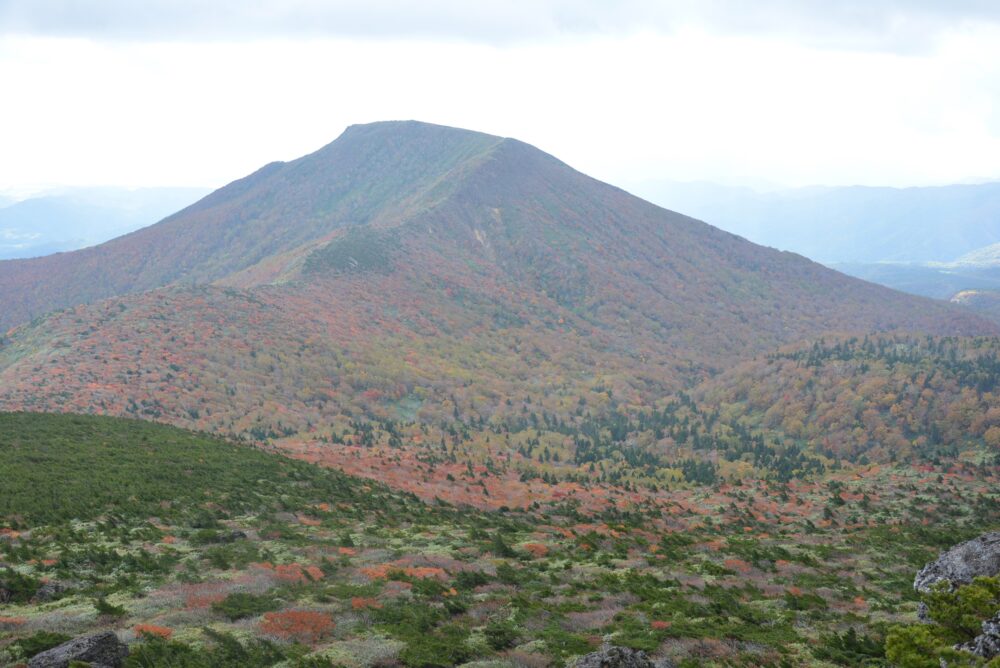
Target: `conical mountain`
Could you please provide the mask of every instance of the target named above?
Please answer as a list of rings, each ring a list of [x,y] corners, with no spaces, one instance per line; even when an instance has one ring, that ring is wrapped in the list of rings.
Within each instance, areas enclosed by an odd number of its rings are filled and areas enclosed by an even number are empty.
[[[351,127],[329,146],[299,160],[270,165],[152,227],[94,248],[35,260],[0,263],[0,312],[7,327],[57,308],[73,308],[15,330],[0,349],[0,408],[96,411],[150,416],[204,429],[258,434],[292,433],[344,413],[432,419],[449,412],[485,419],[519,408],[510,398],[542,394],[542,405],[557,415],[613,397],[642,403],[692,383],[750,355],[828,332],[904,331],[956,335],[995,334],[996,326],[945,303],[909,296],[842,275],[796,255],[764,248],[601,183],[520,141],[422,123],[394,122]]]

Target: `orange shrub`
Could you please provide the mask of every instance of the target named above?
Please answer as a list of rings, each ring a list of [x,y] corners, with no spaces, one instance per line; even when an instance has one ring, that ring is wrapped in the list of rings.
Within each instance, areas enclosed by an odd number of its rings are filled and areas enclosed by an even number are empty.
[[[535,558],[540,558],[546,556],[549,551],[548,547],[546,545],[539,543],[527,543],[522,547]]]
[[[376,599],[372,598],[358,597],[354,597],[351,601],[352,609],[357,610],[372,608],[370,609],[379,609],[383,606]]]
[[[171,628],[148,624],[136,624],[133,630],[137,636],[149,635],[165,639],[169,639],[172,635],[173,631]]]
[[[291,640],[306,643],[315,643],[326,635],[331,632],[335,625],[330,615],[319,612],[300,610],[287,610],[289,611],[271,612],[265,613],[259,628],[262,633],[286,640]]]
[[[360,572],[371,579],[392,579],[393,575],[402,574],[409,577],[418,578],[435,578],[441,580],[447,579],[447,574],[443,569],[435,567],[407,567],[401,568],[393,564],[383,564],[374,566],[360,568]]]

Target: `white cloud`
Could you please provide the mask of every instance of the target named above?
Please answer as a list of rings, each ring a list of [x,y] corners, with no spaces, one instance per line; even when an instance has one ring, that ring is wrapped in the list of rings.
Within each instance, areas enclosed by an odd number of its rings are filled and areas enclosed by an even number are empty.
[[[939,33],[973,22],[1000,21],[1000,5],[990,0],[763,0],[637,0],[419,0],[84,0],[0,0],[0,31],[10,33],[132,40],[218,40],[311,37],[455,40],[495,44],[507,44],[569,35],[618,36],[647,30],[665,34],[692,28],[718,33],[792,38],[815,45],[864,49],[913,51],[932,44]]]
[[[953,27],[936,31],[933,49],[912,52],[819,48],[749,30],[710,30],[692,25],[673,30],[567,31],[544,39],[504,44],[426,39],[268,38],[144,41],[8,35],[0,38],[0,84],[5,99],[0,108],[0,189],[23,189],[33,184],[222,185],[274,159],[293,159],[332,140],[348,124],[410,117],[521,138],[598,177],[621,185],[656,178],[744,183],[912,185],[1000,176],[1000,135],[997,96],[1000,91],[1000,30],[991,23],[946,22]],[[559,20],[563,26],[586,21],[580,14]]]

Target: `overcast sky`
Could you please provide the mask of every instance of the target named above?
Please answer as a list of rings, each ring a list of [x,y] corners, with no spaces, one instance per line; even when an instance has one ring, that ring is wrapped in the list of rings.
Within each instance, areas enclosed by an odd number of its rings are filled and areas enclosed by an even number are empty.
[[[43,185],[220,186],[276,159],[292,159],[332,141],[348,124],[410,118],[475,129],[528,141],[596,177],[625,186],[649,180],[703,180],[742,185],[920,185],[1000,179],[1000,2],[949,0],[690,0],[539,0],[390,2],[386,0],[0,0],[0,191],[23,191]]]

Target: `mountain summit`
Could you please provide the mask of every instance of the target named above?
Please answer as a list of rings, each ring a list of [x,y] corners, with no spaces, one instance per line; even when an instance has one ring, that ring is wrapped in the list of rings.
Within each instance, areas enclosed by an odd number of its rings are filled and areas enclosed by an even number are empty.
[[[17,326],[0,350],[0,407],[92,410],[149,415],[205,429],[240,432],[281,412],[283,429],[296,428],[350,406],[377,414],[417,416],[457,409],[456,388],[475,398],[475,413],[489,417],[508,398],[546,387],[577,399],[580,388],[611,388],[639,401],[688,385],[744,357],[826,332],[917,331],[935,334],[993,334],[996,327],[947,304],[905,295],[845,276],[796,255],[764,248],[685,216],[670,212],[580,173],[542,151],[515,140],[414,121],[352,126],[331,144],[296,161],[270,164],[151,227],[93,248],[33,260],[0,262],[0,326]],[[68,309],[27,326],[25,322],[58,308]]]

